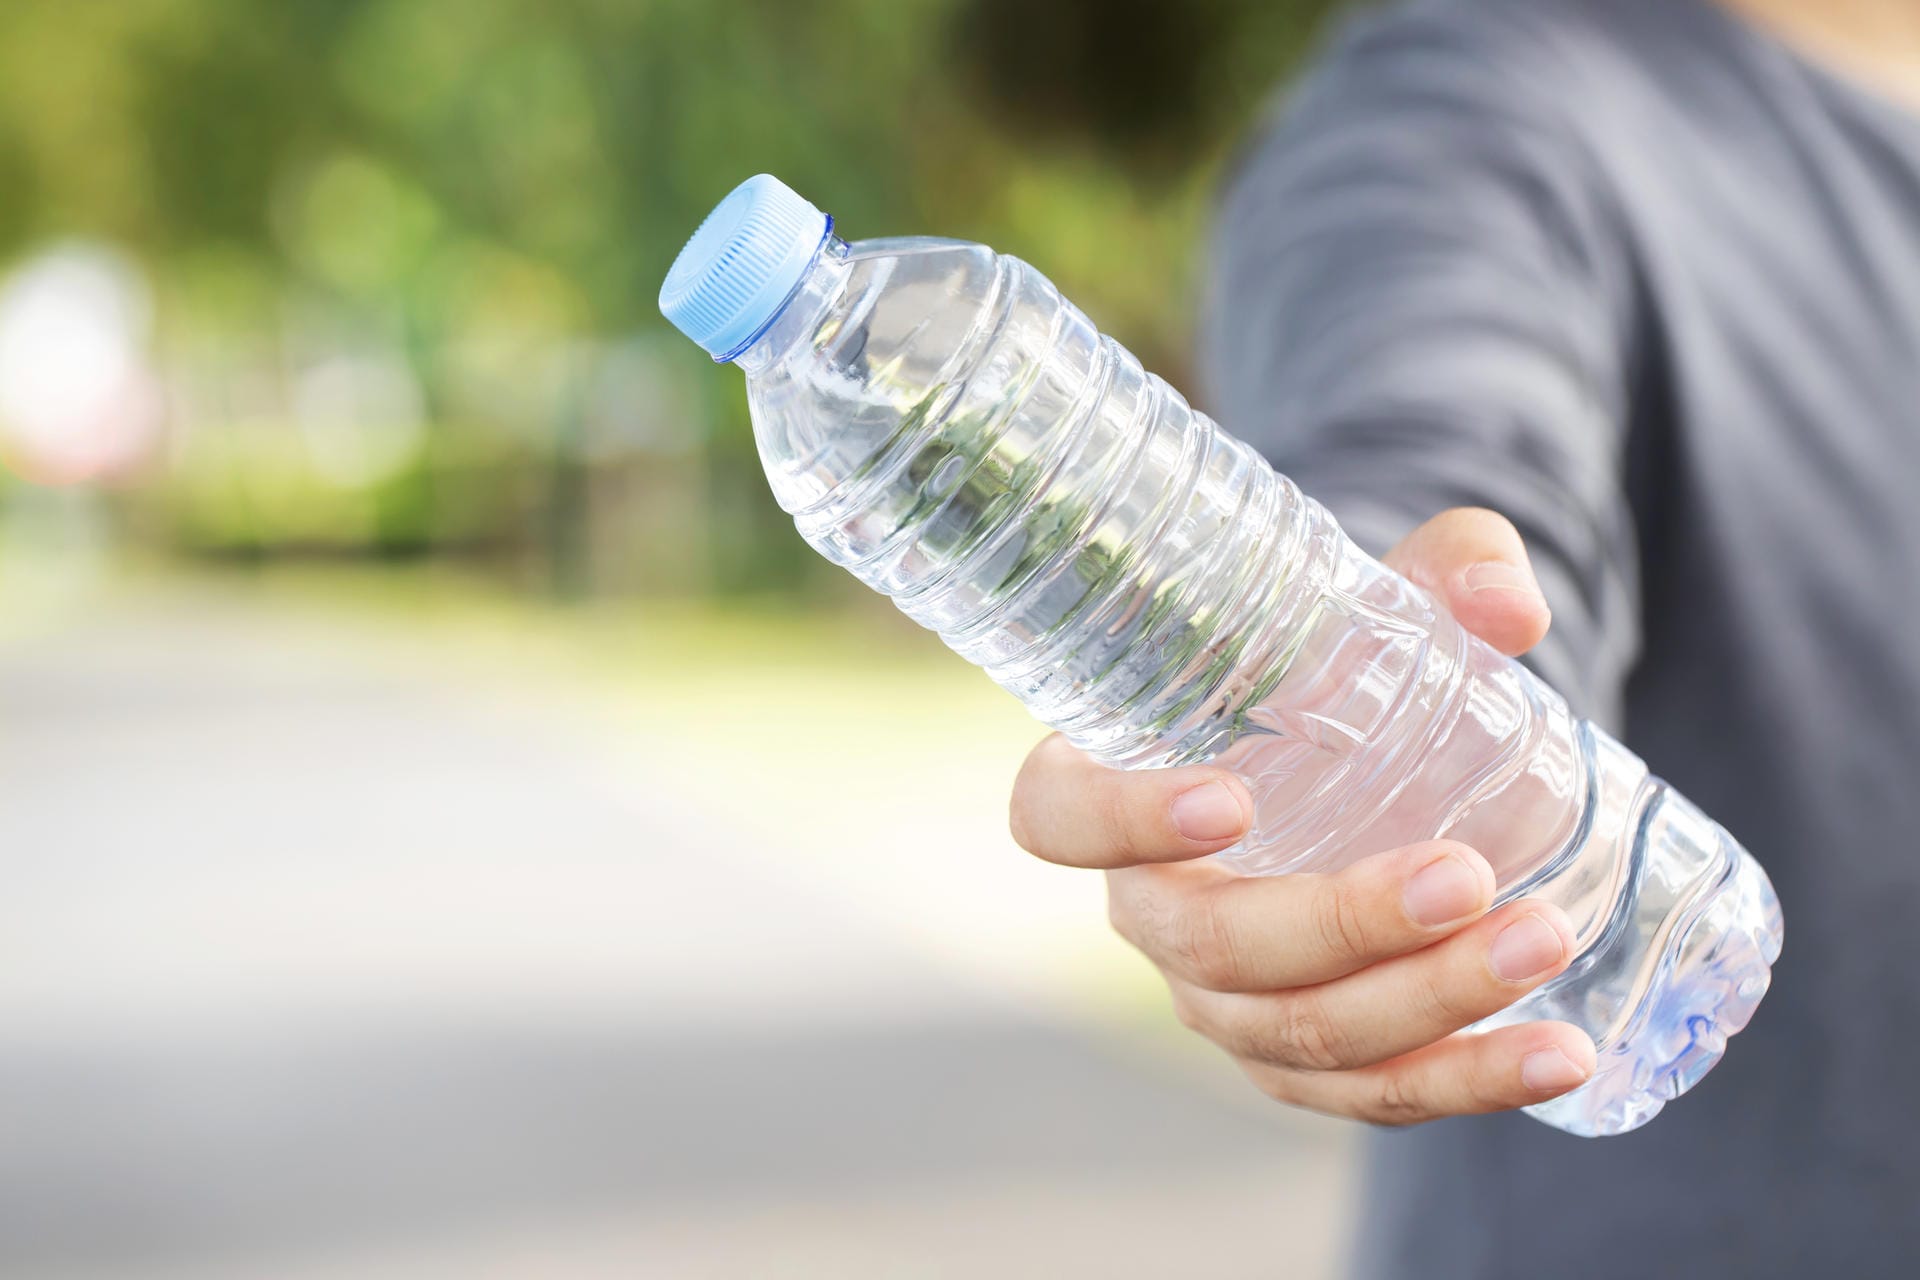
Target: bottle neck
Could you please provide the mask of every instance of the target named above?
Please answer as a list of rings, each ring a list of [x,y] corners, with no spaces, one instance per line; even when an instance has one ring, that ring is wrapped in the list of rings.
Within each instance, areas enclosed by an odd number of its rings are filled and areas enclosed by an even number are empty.
[[[769,368],[780,360],[799,339],[816,331],[825,313],[843,292],[847,276],[848,243],[829,233],[824,239],[798,285],[769,323],[732,361],[750,377]]]

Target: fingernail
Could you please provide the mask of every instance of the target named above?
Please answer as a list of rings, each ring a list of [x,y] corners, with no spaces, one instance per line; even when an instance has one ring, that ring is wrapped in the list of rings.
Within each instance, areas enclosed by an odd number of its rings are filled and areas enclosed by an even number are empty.
[[[1533,1051],[1523,1059],[1521,1066],[1522,1083],[1530,1090],[1542,1091],[1566,1089],[1581,1083],[1587,1078],[1587,1071],[1572,1060],[1558,1046]]]
[[[1403,891],[1403,904],[1407,915],[1418,924],[1429,927],[1441,925],[1473,913],[1482,902],[1482,884],[1479,875],[1459,855],[1450,853],[1430,863],[1409,880]]]
[[[1529,914],[1505,927],[1494,939],[1489,950],[1489,964],[1496,976],[1505,981],[1516,982],[1530,978],[1553,966],[1563,956],[1564,946],[1560,934],[1538,914]]]
[[[1206,783],[1183,792],[1173,800],[1171,815],[1176,828],[1182,836],[1192,841],[1207,842],[1238,836],[1246,827],[1246,820],[1239,802],[1227,784],[1216,781]]]
[[[1501,561],[1486,561],[1471,566],[1463,573],[1462,580],[1469,590],[1475,593],[1491,590],[1519,591],[1529,595],[1537,594],[1537,589],[1531,576],[1520,567]]]

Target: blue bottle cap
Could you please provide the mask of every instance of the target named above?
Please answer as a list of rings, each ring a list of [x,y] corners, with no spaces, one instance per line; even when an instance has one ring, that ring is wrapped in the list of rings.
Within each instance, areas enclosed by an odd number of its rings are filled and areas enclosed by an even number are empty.
[[[832,224],[827,216],[772,175],[760,174],[741,183],[712,210],[677,256],[660,290],[659,306],[666,319],[719,360],[731,359],[774,318],[801,279]]]

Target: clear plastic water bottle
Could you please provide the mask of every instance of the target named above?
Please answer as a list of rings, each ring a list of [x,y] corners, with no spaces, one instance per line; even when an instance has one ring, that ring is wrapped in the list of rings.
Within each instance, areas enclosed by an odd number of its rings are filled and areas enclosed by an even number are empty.
[[[1358,550],[1322,508],[1103,335],[1032,267],[977,244],[925,237],[843,242],[829,218],[769,175],[746,181],[715,208],[675,260],[659,296],[663,313],[694,341],[747,374],[757,446],[774,493],[812,547],[881,592],[1095,758],[1126,769],[1214,761],[1245,778],[1257,807],[1251,834],[1222,856],[1249,875],[1333,869],[1394,846],[1444,836],[1475,846],[1496,869],[1502,901],[1526,894],[1555,902],[1573,919],[1582,953],[1564,973],[1481,1026],[1554,1018],[1583,1027],[1600,1048],[1596,1076],[1578,1090],[1527,1110],[1539,1120],[1579,1135],[1615,1134],[1640,1126],[1709,1070],[1764,995],[1781,942],[1780,907],[1763,870],[1730,836],[1524,668],[1468,634],[1423,590]]]

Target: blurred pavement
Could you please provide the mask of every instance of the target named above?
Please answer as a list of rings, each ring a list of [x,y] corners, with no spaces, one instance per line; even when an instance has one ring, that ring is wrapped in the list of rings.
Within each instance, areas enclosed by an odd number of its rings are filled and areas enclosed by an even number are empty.
[[[992,691],[964,686],[948,729],[894,697],[842,716],[830,681],[773,665],[732,686],[723,667],[606,677],[483,624],[416,626],[223,589],[171,586],[110,594],[0,642],[0,1275],[22,1277],[1277,1275],[1302,1280],[1334,1274],[1350,1203],[1351,1131],[1262,1104],[1224,1062],[1177,1031],[1143,966],[1106,935],[1097,877],[1038,866],[1003,836],[1004,785],[1032,729]]]

